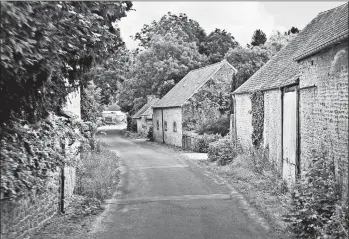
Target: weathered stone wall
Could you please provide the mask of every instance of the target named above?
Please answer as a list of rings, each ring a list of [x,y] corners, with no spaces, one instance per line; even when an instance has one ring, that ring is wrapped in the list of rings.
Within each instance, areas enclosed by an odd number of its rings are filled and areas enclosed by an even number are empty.
[[[136,119],[137,129],[137,133],[142,133],[143,129],[142,131],[142,122],[141,118],[137,118],[139,119]]]
[[[204,84],[186,103],[183,107],[183,127],[184,131],[192,131],[198,129],[202,125],[212,120],[216,120],[224,114],[230,113],[226,111],[229,109],[229,94],[231,87],[231,82],[234,71],[232,68],[227,65],[224,65],[213,75],[211,79]],[[226,109],[221,111],[218,109],[222,108],[222,104],[223,100],[227,102]]]
[[[250,148],[252,145],[252,141],[251,137],[253,128],[252,127],[252,113],[251,115],[252,105],[251,100],[249,94],[239,94],[235,95],[236,102],[236,106],[235,110],[236,114],[236,126],[237,142],[241,145],[242,149],[246,150]]]
[[[182,109],[181,107],[177,107],[175,108],[154,109],[153,119],[154,131],[153,129],[154,140],[158,142],[163,142],[163,136],[164,138],[164,143],[178,146],[182,147]],[[165,129],[163,132],[162,112],[163,110],[163,117],[164,125],[166,121],[167,123],[167,132]],[[173,127],[173,123],[176,122],[177,128],[177,132],[174,132]],[[159,121],[159,129],[157,129],[157,121]]]
[[[282,161],[282,144],[281,146],[282,138],[282,127],[281,114],[282,116],[281,107],[281,91],[279,90],[264,91],[264,117],[263,140],[263,145],[266,149],[267,146],[269,150],[269,160],[273,161],[281,173]]]
[[[301,166],[301,171],[307,168],[309,162],[312,157],[312,150],[324,150],[328,152],[329,160],[333,159],[336,166],[336,172],[338,180],[342,183],[345,195],[348,195],[348,92],[348,43],[345,42],[324,50],[311,57],[305,59],[300,62],[300,70],[301,74],[300,81],[300,88],[315,85],[316,87],[300,90],[300,134],[301,146],[300,150]]]
[[[1,209],[0,208],[1,215],[1,239],[26,238],[39,229],[60,210],[61,186],[60,188],[61,176],[61,170],[57,168],[57,171],[50,174],[47,184],[47,190],[43,193],[24,196],[11,201],[5,199],[0,201]],[[68,206],[71,201],[75,185],[75,168],[68,166],[64,168],[65,174],[65,206]]]

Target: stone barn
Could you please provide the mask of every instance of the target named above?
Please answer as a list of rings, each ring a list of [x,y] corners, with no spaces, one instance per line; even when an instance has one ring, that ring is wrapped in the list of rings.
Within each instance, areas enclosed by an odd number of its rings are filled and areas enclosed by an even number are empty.
[[[154,131],[153,129],[154,140],[160,142],[178,146],[182,146],[182,142],[183,132],[188,131],[194,131],[201,125],[210,120],[217,119],[224,115],[229,116],[229,113],[222,111],[222,102],[226,101],[229,102],[229,95],[231,87],[232,76],[238,71],[225,60],[223,61],[191,71],[179,82],[158,102],[153,106],[153,119]]]
[[[347,196],[348,186],[348,38],[348,3],[336,8],[320,13],[286,46],[271,60],[267,63],[233,93],[235,116],[234,122],[236,130],[234,134],[240,144],[245,150],[252,147],[252,104],[256,104],[250,98],[252,92],[261,92],[263,97],[262,107],[264,118],[262,123],[263,127],[263,140],[262,145],[269,150],[269,159],[273,161],[282,174],[284,179],[291,183],[306,170],[312,156],[312,151],[327,151],[329,158],[334,160],[336,168],[336,173]]]
[[[159,101],[159,99],[154,95],[148,95],[147,98],[147,103],[132,116],[132,120],[136,120],[137,126],[137,133],[140,133],[147,134],[149,129],[152,125],[152,122],[153,112],[152,108],[155,103]]]

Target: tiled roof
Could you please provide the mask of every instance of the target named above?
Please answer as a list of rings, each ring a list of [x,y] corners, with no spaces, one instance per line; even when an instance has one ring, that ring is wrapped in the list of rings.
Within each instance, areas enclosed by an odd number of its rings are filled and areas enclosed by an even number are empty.
[[[227,65],[232,68],[236,73],[236,69],[232,66],[225,60],[205,67],[196,69],[191,71],[179,82],[164,96],[160,100],[153,108],[160,108],[177,107],[181,106],[200,88],[219,70],[222,66]]]
[[[108,106],[105,110],[108,111],[119,111],[120,109],[121,108],[117,105],[116,104]]]
[[[152,107],[155,103],[159,101],[159,99],[157,98],[155,98],[150,101],[150,102],[146,104],[131,117],[134,118],[141,118],[142,115],[146,114],[148,109]],[[151,113],[151,111],[149,111],[147,112]]]
[[[289,85],[296,82],[298,74],[298,64],[293,60],[296,56],[305,50],[307,45],[313,45],[315,35],[320,36],[322,35],[323,28],[330,28],[325,24],[329,24],[330,20],[337,22],[335,19],[344,17],[342,8],[346,5],[346,9],[348,5],[347,3],[338,7],[325,12],[321,13],[315,18],[293,39],[271,59],[234,92],[233,94],[246,93],[258,90],[265,90]],[[341,14],[338,13],[340,9]]]
[[[154,105],[161,99],[156,98],[154,99],[152,99],[150,103],[148,105],[149,107],[140,115],[142,116],[146,116],[147,119],[152,119],[153,112],[152,107],[153,109],[153,105]]]

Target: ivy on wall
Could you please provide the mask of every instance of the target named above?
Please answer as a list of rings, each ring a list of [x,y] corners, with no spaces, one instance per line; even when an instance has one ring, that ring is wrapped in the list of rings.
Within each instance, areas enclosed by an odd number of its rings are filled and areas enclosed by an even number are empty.
[[[250,97],[252,105],[252,111],[251,109],[252,119],[252,129],[253,127],[252,134],[252,145],[257,148],[259,148],[263,141],[263,137],[264,117],[264,100],[263,93],[260,91],[256,91],[251,94]]]

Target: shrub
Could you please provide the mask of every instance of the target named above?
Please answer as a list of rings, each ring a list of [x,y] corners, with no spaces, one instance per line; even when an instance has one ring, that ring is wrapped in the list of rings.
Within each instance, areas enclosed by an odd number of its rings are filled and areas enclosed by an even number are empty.
[[[228,134],[230,129],[230,122],[229,117],[223,117],[216,120],[210,121],[200,127],[197,132],[201,135],[206,133],[207,134],[219,134],[222,136],[224,136]]]
[[[348,209],[347,202],[344,207],[340,202],[340,188],[335,178],[334,164],[333,160],[329,159],[325,153],[318,154],[314,153],[312,161],[309,167],[309,171],[296,183],[292,198],[291,209],[289,215],[286,215],[284,220],[291,223],[289,227],[292,232],[298,237],[305,238],[345,238],[348,234]]]
[[[227,136],[215,142],[209,144],[208,153],[208,157],[210,161],[216,161],[218,165],[225,165],[233,161],[237,154],[234,148],[230,139],[229,134],[227,138]]]
[[[206,134],[202,135],[198,135],[196,138],[196,144],[194,150],[196,152],[202,153],[206,153],[208,152],[209,144],[218,140],[221,138],[223,138],[218,134],[213,135],[211,134]]]
[[[128,113],[127,116],[127,131],[134,132],[138,131],[137,130],[137,124],[135,120],[134,121]]]
[[[269,156],[268,158],[269,152],[268,147],[264,148],[251,148],[249,151],[249,155],[252,162],[252,164],[251,166],[254,171],[258,173],[262,173],[262,172],[267,170],[271,170],[273,167],[272,163],[269,160]]]
[[[147,138],[151,141],[154,141],[153,134],[153,126],[150,126],[147,134]]]

